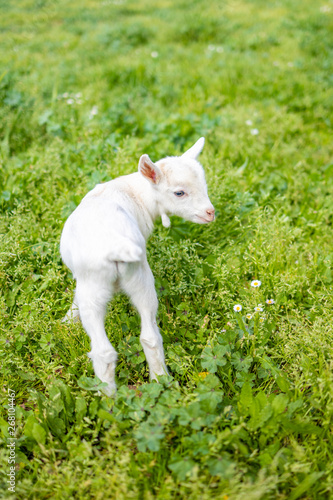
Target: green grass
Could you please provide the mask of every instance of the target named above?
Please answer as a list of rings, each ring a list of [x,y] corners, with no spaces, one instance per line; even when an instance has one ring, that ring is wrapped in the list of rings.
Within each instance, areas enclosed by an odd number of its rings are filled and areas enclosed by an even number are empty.
[[[0,135],[0,304],[2,413],[1,486],[4,498],[33,499],[225,499],[333,499],[333,348],[332,276],[333,150],[332,136],[333,2],[241,0],[237,2],[201,1],[41,1],[22,0],[1,5]],[[139,157],[146,152],[154,160],[181,152],[204,134],[207,143],[201,158],[217,217],[213,224],[203,227],[174,218],[168,231],[158,222],[147,248],[159,298],[159,325],[163,335],[167,363],[174,377],[151,385],[139,340],[139,318],[125,296],[117,296],[108,310],[107,327],[109,338],[119,353],[117,373],[119,391],[114,401],[99,394],[89,358],[89,341],[81,326],[60,323],[73,297],[73,279],[60,260],[59,241],[63,223],[89,189],[97,183],[136,170]],[[7,491],[8,453],[8,387],[16,392],[17,453],[16,494]],[[249,320],[244,316],[262,302],[264,311]],[[263,283],[257,290],[249,285],[255,277]],[[234,304],[242,304],[242,313],[233,312]],[[275,305],[264,303],[273,297]]]

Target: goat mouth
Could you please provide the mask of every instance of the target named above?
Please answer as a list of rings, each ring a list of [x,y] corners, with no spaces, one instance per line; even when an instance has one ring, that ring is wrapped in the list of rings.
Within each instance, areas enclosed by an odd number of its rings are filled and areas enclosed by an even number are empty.
[[[210,219],[206,218],[202,217],[203,216],[196,215],[196,218],[200,220],[199,221],[200,223],[204,223],[204,224],[212,222],[215,219],[213,218],[214,219],[208,218]]]

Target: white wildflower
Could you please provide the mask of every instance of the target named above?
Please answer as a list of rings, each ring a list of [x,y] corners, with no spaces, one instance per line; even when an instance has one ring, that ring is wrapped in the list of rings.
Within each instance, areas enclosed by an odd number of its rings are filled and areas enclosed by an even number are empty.
[[[259,280],[254,280],[251,282],[251,286],[256,288],[261,286],[261,281]]]
[[[275,302],[275,300],[273,299],[267,299],[266,302],[268,305],[273,305]]]
[[[94,105],[90,112],[89,117],[90,119],[94,116],[98,114],[98,109],[97,105]]]
[[[238,312],[242,311],[242,306],[240,304],[236,304],[233,308],[234,311],[237,312]]]
[[[254,308],[254,311],[257,312],[262,312],[263,310],[263,308],[258,306]]]
[[[259,134],[259,130],[256,128],[250,130],[251,135],[255,135],[254,136]]]

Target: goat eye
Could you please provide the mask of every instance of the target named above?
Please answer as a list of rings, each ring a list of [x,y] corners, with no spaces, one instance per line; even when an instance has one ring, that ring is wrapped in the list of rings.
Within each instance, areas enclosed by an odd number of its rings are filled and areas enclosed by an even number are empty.
[[[183,191],[178,191],[173,193],[176,195],[174,196],[181,197],[185,195],[185,192]]]

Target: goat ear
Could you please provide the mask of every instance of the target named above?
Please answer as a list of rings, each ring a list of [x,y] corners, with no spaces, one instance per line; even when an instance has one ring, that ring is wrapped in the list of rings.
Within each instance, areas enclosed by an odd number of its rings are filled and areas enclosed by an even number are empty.
[[[154,184],[158,183],[161,177],[161,172],[158,166],[152,162],[148,155],[144,154],[145,155],[142,155],[139,161],[139,165],[138,169],[141,174]]]
[[[204,137],[201,137],[193,146],[182,155],[182,158],[188,158],[195,159],[198,157],[202,150],[204,146],[205,141]]]

